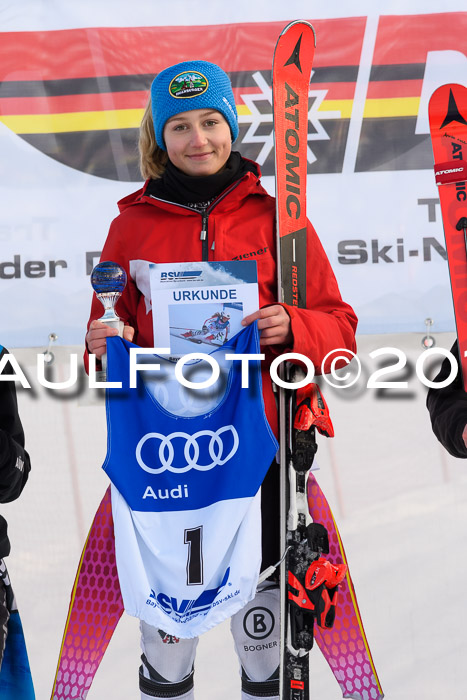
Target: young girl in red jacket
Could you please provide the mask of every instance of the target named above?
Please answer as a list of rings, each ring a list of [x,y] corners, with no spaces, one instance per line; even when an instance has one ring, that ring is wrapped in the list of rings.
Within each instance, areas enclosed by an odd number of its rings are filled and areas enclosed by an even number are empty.
[[[239,131],[235,102],[229,78],[217,65],[195,60],[174,65],[159,73],[152,84],[150,98],[141,124],[139,146],[141,172],[146,181],[143,188],[119,202],[120,213],[112,224],[100,259],[118,262],[127,272],[128,284],[117,305],[117,312],[125,323],[124,338],[146,347],[153,347],[153,301],[150,297],[149,263],[255,259],[257,263],[260,308],[242,321],[245,326],[257,320],[266,359],[263,363],[263,391],[266,415],[277,436],[277,410],[268,371],[269,364],[277,354],[292,351],[306,355],[318,369],[329,351],[339,348],[355,349],[354,336],[357,320],[351,307],[342,301],[335,278],[325,253],[312,227],[308,223],[307,308],[301,309],[277,303],[275,243],[275,202],[261,186],[259,166],[231,149]],[[259,589],[255,599],[232,618],[232,630],[241,666],[242,700],[278,697],[279,632],[279,608],[277,582],[269,580]],[[167,697],[193,699],[193,666],[197,640],[171,637],[141,621],[143,661],[140,671],[141,698]],[[273,463],[262,486],[262,570],[279,560],[279,490],[278,467]],[[103,313],[99,302],[94,298],[86,341],[88,350],[99,358],[106,352],[106,337],[118,333],[96,319]],[[259,633],[255,636],[244,622],[253,609],[268,612],[256,618]]]

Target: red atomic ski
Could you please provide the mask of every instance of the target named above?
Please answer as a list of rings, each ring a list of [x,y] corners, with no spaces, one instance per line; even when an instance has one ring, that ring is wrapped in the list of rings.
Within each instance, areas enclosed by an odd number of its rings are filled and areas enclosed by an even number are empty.
[[[334,433],[326,404],[315,383],[298,390],[279,389],[281,486],[281,550],[284,554],[281,564],[281,637],[280,700],[310,700],[309,655],[315,637],[339,684],[345,697],[379,700],[383,695],[366,639],[344,551],[331,511],[310,470],[317,447],[315,437],[316,430],[330,438]],[[273,91],[276,179],[278,284],[280,301],[302,308],[306,307],[307,220],[306,202],[308,132],[308,93],[315,46],[315,35],[312,25],[303,21],[296,21],[287,26],[278,39],[273,60]],[[290,382],[298,379],[296,369],[287,363],[282,378]],[[358,673],[352,668],[358,656]],[[351,647],[346,646],[350,637]]]
[[[273,61],[273,101],[275,156],[278,293],[280,301],[302,308],[306,306],[306,235],[307,231],[306,202],[308,115],[308,93],[316,41],[313,27],[305,21],[295,21],[286,26],[277,41]],[[280,700],[309,700],[309,646],[292,641],[294,616],[289,598],[289,580],[296,563],[294,559],[295,547],[288,547],[292,537],[299,543],[306,541],[307,514],[302,512],[298,524],[299,510],[305,511],[303,496],[306,488],[306,471],[297,478],[292,461],[292,431],[290,427],[295,400],[294,392],[279,389],[280,474],[281,486],[281,551],[285,553],[281,566],[281,619]],[[290,378],[291,368],[287,366],[282,378]],[[296,578],[294,591],[299,595]]]
[[[278,238],[280,246],[279,287],[282,301],[302,308],[306,307],[306,229],[307,225],[306,206],[308,109],[308,93],[315,46],[315,31],[307,22],[297,21],[288,25],[281,34],[276,45],[273,62],[273,93],[276,171],[276,197]]]
[[[279,400],[281,501],[281,551],[285,553],[281,565],[281,627],[280,700],[309,700],[309,652],[313,643],[313,632],[316,601],[311,601],[306,591],[303,575],[308,568],[327,549],[327,534],[324,527],[311,522],[306,499],[306,480],[316,450],[315,429],[311,418],[309,430],[294,430],[293,423],[297,399],[295,391],[279,389]],[[306,306],[307,221],[306,204],[308,118],[308,95],[315,44],[315,31],[309,23],[297,20],[285,27],[276,44],[273,62],[273,98],[276,180],[276,201],[278,280],[279,301],[302,308]],[[283,379],[291,380],[295,370],[288,364],[283,371]],[[300,436],[299,445],[295,439],[296,435]]]
[[[467,88],[457,84],[447,84],[437,89],[432,95],[429,105],[429,118],[434,160],[434,167],[436,183],[439,187],[439,193],[448,260],[462,371],[463,376],[464,390],[467,392],[467,209]]]

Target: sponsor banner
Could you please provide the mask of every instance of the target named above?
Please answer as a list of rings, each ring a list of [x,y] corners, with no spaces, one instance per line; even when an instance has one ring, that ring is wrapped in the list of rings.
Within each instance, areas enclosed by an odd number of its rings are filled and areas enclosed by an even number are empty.
[[[92,295],[88,277],[100,254],[111,219],[118,214],[116,201],[140,186],[136,141],[152,77],[165,66],[194,56],[221,64],[232,80],[241,130],[235,148],[261,165],[265,187],[274,194],[271,77],[272,54],[279,32],[292,17],[278,20],[273,1],[269,19],[246,13],[238,24],[209,23],[178,26],[185,18],[164,16],[165,26],[73,26],[73,19],[62,29],[32,29],[16,17],[13,31],[3,31],[0,61],[0,207],[0,292],[10,303],[2,315],[3,341],[11,347],[47,345],[49,333],[56,333],[60,344],[81,344]],[[430,0],[421,14],[391,14],[388,2],[383,16],[376,16],[371,5],[360,16],[330,17],[303,17],[313,23],[318,38],[309,93],[308,213],[329,256],[345,299],[355,307],[360,319],[360,332],[423,331],[425,318],[432,317],[435,331],[454,330],[444,241],[427,118],[427,103],[434,89],[445,82],[466,82],[467,60],[464,37],[467,31],[467,12],[436,12],[438,5]],[[119,17],[119,2],[113,4],[112,13]]]

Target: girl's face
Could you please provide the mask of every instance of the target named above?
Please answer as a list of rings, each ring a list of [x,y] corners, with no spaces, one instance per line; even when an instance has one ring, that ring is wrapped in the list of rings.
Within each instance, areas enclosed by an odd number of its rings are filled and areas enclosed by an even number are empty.
[[[221,113],[212,109],[198,109],[179,113],[168,119],[164,127],[163,135],[170,162],[185,174],[193,176],[204,176],[214,174],[222,170],[231,152],[231,134],[229,125]]]

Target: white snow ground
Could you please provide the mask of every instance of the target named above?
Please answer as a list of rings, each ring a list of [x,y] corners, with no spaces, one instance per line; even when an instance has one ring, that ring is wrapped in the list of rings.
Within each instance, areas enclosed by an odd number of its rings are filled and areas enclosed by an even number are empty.
[[[332,441],[320,439],[317,477],[332,506],[344,542],[368,639],[383,688],[388,700],[438,699],[464,700],[463,673],[467,650],[467,606],[462,592],[467,572],[467,462],[453,459],[443,451],[432,434],[424,402],[426,391],[414,375],[400,398],[377,397],[374,390],[362,388],[347,398],[344,390],[326,391],[337,435]],[[85,536],[108,481],[100,468],[107,448],[103,405],[92,405],[89,392],[64,400],[58,391],[43,390],[36,381],[35,350],[19,350],[15,354],[35,389],[19,389],[20,410],[33,467],[30,480],[20,500],[0,507],[8,521],[13,552],[7,561],[22,617],[38,700],[46,700],[50,695],[71,589]],[[139,698],[137,684],[139,657],[138,622],[125,615],[118,627],[87,700]],[[201,638],[196,669],[196,700],[234,700],[240,697],[238,671],[227,622]],[[421,334],[394,336],[366,336],[359,338],[359,356],[371,373],[377,368],[377,360],[368,358],[368,352],[388,345],[402,349],[413,364],[421,352]],[[342,694],[317,647],[312,653],[312,700],[337,700]],[[57,379],[64,379],[69,348],[56,349]],[[440,334],[436,345],[450,348],[453,334]]]

